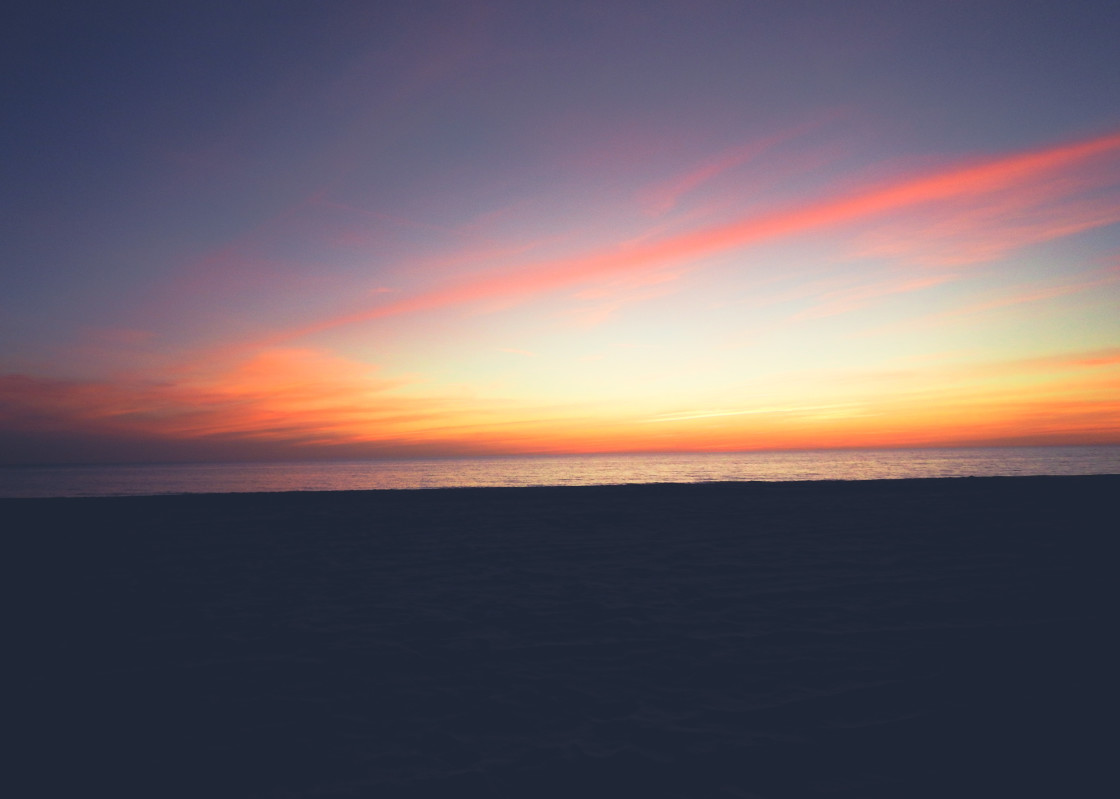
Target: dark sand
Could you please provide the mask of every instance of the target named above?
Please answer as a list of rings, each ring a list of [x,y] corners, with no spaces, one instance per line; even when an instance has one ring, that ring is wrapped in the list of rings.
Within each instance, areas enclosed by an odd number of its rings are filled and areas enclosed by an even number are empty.
[[[500,796],[505,797],[1079,797],[1116,795],[1114,560],[1120,477],[1088,477],[275,494],[67,500],[0,500],[7,603],[8,720],[19,740],[7,748],[0,792],[7,796],[206,797]]]

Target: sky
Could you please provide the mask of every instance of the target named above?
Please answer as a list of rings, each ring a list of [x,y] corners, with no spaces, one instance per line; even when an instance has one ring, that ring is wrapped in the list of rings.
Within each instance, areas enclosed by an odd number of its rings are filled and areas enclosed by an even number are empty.
[[[1120,7],[1114,2],[861,2],[281,2],[27,3],[9,15],[3,32],[0,191],[0,462],[8,464],[421,457],[505,454],[1120,443]]]

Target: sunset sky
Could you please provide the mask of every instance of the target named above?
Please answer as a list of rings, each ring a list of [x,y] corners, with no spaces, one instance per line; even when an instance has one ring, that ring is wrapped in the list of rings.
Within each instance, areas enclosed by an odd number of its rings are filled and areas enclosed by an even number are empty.
[[[1113,2],[532,2],[29,3],[5,23],[3,61],[0,271],[0,463],[31,463],[440,456],[465,454],[780,449],[1120,442],[1120,4]]]

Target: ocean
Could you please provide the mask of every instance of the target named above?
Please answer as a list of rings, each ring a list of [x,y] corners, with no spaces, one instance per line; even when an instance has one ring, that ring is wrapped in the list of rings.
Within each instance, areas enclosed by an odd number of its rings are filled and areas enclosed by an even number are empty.
[[[716,453],[692,453],[485,457],[409,460],[361,460],[305,462],[40,466],[0,467],[0,497],[56,497],[435,488],[753,481],[860,480],[882,479],[999,476],[1120,474],[1120,446],[1086,446]]]

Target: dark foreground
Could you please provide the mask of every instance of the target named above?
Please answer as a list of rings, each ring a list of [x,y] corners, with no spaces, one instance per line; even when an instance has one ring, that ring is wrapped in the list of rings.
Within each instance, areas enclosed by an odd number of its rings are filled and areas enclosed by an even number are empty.
[[[5,579],[9,587],[8,686],[19,743],[7,751],[0,792],[8,796],[313,797],[978,797],[1115,795],[1115,563],[1105,557],[1116,535],[1120,477],[1096,477],[378,492],[0,501]]]

